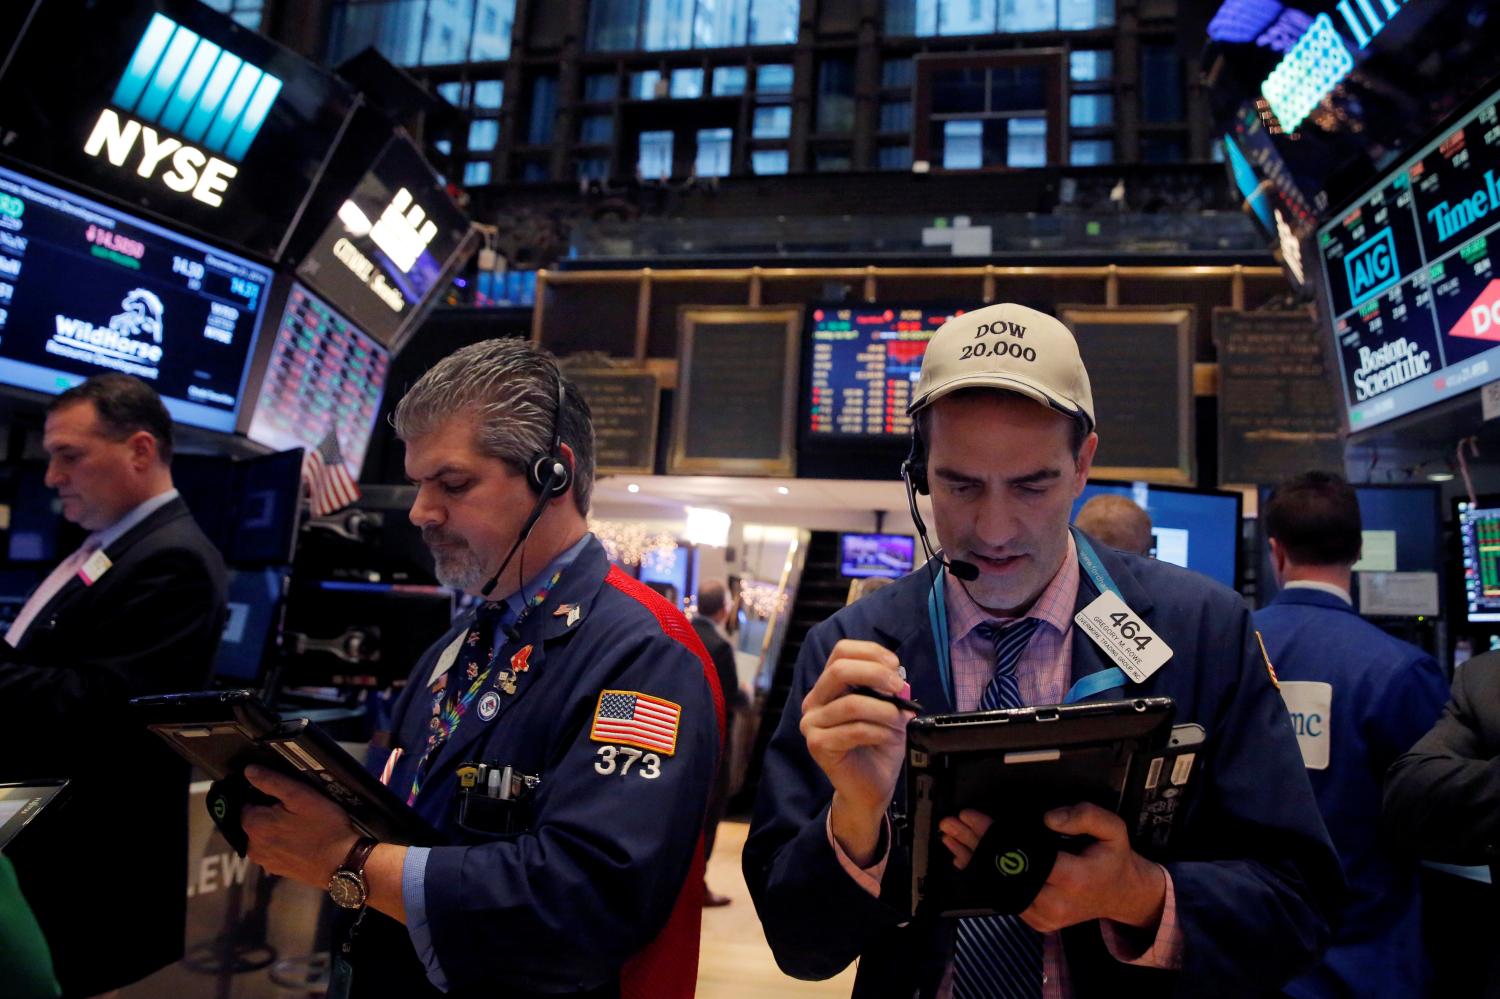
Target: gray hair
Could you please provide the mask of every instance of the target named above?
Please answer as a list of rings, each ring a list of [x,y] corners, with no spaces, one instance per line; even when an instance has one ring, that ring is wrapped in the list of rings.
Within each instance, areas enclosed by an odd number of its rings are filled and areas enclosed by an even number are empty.
[[[426,435],[457,416],[473,416],[478,422],[476,449],[482,454],[501,460],[522,474],[551,446],[554,418],[559,422],[558,435],[574,452],[571,491],[579,514],[587,515],[594,481],[594,434],[590,409],[576,387],[561,375],[553,355],[520,339],[493,339],[467,345],[438,362],[416,382],[397,406],[391,419],[397,435],[403,442]],[[564,386],[564,402],[558,415],[557,385]]]

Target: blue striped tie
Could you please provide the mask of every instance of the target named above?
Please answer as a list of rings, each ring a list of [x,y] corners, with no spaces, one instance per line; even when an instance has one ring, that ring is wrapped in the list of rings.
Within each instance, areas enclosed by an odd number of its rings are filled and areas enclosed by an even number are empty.
[[[1042,935],[1011,914],[960,919],[957,924],[953,992],[954,999],[1036,999],[1041,996],[1043,972]],[[982,632],[994,641],[996,672],[980,699],[980,711],[1023,706],[1014,670],[1039,623],[1036,618],[1024,618],[1006,627],[982,626]]]

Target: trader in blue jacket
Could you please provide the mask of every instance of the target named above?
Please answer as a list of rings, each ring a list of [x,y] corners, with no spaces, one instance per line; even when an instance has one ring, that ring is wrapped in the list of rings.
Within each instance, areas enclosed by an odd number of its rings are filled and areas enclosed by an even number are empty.
[[[1328,936],[1327,918],[1340,892],[1340,873],[1298,756],[1295,738],[1240,597],[1204,577],[1152,560],[1099,549],[1067,524],[1098,444],[1089,381],[1071,333],[1052,316],[1006,303],[967,313],[942,326],[928,345],[912,401],[915,441],[905,470],[910,490],[929,492],[941,553],[912,575],[842,610],[810,632],[797,661],[793,692],[766,756],[743,867],[769,942],[782,969],[798,978],[827,979],[859,959],[854,995],[864,997],[1261,995],[1311,965]],[[1046,827],[1088,844],[1060,854],[1040,892],[1019,918],[945,919],[909,914],[910,856],[886,812],[905,797],[901,785],[908,711],[852,689],[914,697],[929,713],[1154,696],[1174,697],[1178,720],[1203,726],[1202,773],[1167,851],[1147,858],[1134,850],[1122,819],[1087,802],[1045,813]],[[1083,611],[1094,621],[1102,620],[1170,651],[1164,660],[1108,652],[1073,621]],[[967,810],[941,819],[941,838],[960,868],[971,860],[991,817]]]
[[[264,770],[249,770],[250,780],[280,803],[245,810],[251,858],[271,871],[329,891],[335,903],[360,914],[349,949],[336,953],[335,992],[352,975],[352,996],[524,996],[551,994],[688,999],[695,989],[703,878],[702,828],[720,746],[724,710],[712,664],[688,622],[674,607],[611,565],[584,521],[593,479],[593,433],[587,405],[545,354],[521,340],[491,340],[465,347],[430,369],[404,397],[394,418],[417,494],[410,515],[435,556],[438,579],[483,600],[422,657],[395,707],[393,729],[372,746],[372,768],[452,843],[427,848],[375,842],[357,835],[341,810],[307,787]]]
[[[1382,782],[1387,769],[1435,724],[1446,700],[1446,686],[1435,660],[1419,648],[1390,636],[1356,614],[1350,595],[1352,568],[1362,552],[1362,524],[1356,491],[1338,475],[1310,471],[1278,486],[1262,511],[1275,575],[1282,589],[1273,602],[1254,614],[1290,713],[1317,802],[1343,866],[1350,892],[1336,920],[1333,941],[1320,965],[1285,987],[1288,995],[1309,999],[1355,995],[1414,997],[1425,995],[1430,971],[1423,948],[1417,860],[1378,836]]]

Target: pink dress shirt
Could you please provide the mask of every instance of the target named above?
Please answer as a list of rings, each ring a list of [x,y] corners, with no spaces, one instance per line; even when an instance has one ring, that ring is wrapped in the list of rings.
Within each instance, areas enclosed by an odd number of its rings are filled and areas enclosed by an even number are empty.
[[[1015,670],[1022,701],[1028,705],[1062,704],[1071,683],[1072,618],[1080,581],[1080,567],[1072,537],[1063,564],[1025,616],[1040,621]],[[1006,625],[1017,619],[997,617],[978,605],[958,581],[945,571],[944,584],[956,711],[974,711],[994,674],[994,643],[978,631],[981,624]],[[1130,964],[1169,969],[1181,967],[1183,939],[1175,920],[1175,894],[1171,875],[1164,870],[1166,891],[1163,913],[1155,936],[1148,946],[1140,946],[1138,931],[1101,919],[1100,926],[1107,948],[1116,959]],[[1042,999],[1072,999],[1060,933],[1044,935]],[[865,889],[878,897],[887,857],[864,869],[853,864],[829,832],[829,839],[842,866]],[[940,999],[950,999],[954,969],[950,960],[938,993]]]

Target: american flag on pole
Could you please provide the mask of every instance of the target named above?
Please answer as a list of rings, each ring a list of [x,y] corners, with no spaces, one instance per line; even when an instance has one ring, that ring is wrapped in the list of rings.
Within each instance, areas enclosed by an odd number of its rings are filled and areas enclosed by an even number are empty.
[[[636,691],[604,690],[600,694],[590,733],[591,741],[629,745],[656,751],[669,756],[674,754],[681,712],[680,705]]]
[[[338,445],[335,431],[331,427],[319,446],[306,452],[303,464],[303,477],[308,487],[311,511],[314,516],[325,516],[347,507],[359,499],[360,491],[348,471]]]

